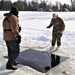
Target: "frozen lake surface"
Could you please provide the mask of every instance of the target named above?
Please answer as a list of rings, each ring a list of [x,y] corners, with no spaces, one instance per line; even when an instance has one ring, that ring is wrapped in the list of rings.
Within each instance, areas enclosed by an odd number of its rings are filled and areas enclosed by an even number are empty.
[[[26,48],[35,48],[40,51],[45,51],[50,49],[52,36],[52,28],[50,29],[46,29],[46,28],[50,23],[52,16],[53,12],[20,12],[19,14],[19,18],[20,24],[22,28],[21,35],[22,35],[22,39],[21,48],[23,50]],[[64,32],[62,39],[62,43],[61,50],[54,52],[53,53],[61,56],[65,56],[70,58],[70,59],[66,61],[59,66],[54,69],[49,71],[49,74],[52,75],[74,75],[75,73],[75,67],[74,69],[75,63],[75,12],[56,12],[59,16],[60,17],[64,20],[66,27],[65,31]],[[7,12],[5,11],[0,11],[0,49],[1,47],[0,53],[2,50],[6,52],[5,48],[6,49],[5,47],[4,49],[5,45],[5,44],[3,40],[2,22],[3,18],[4,18],[3,14]],[[33,75],[42,75],[40,74],[36,74],[36,73]],[[1,56],[3,56],[2,52],[3,53],[2,51]],[[15,75],[17,74],[13,74],[11,75]],[[3,59],[2,61],[4,61]],[[32,75],[31,73],[30,75]],[[62,73],[63,72],[65,73]]]

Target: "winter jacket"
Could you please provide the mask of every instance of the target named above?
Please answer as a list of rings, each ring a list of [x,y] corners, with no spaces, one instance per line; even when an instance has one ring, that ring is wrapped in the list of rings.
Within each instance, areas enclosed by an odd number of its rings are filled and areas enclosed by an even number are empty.
[[[49,26],[46,28],[49,28],[53,26],[53,32],[60,32],[65,30],[65,25],[63,21],[59,16],[56,20],[52,18],[51,22]]]
[[[19,25],[18,27],[19,23],[18,17],[10,13],[8,14],[7,14],[3,21],[3,37],[5,41],[9,41],[17,39],[16,38],[19,34]]]

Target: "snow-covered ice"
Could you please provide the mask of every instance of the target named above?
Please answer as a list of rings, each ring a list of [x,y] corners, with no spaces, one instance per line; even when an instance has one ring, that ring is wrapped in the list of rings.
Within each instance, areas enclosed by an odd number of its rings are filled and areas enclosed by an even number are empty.
[[[50,20],[51,20],[53,12],[20,12],[19,14],[19,18],[20,24],[22,28],[21,34],[22,36],[21,49],[24,50],[26,48],[37,48],[37,50],[39,50],[44,51],[49,50],[51,45],[50,46],[52,35],[51,36],[52,32],[52,28],[50,29],[46,29],[46,27],[50,24]],[[66,26],[62,39],[62,43],[61,50],[54,52],[52,53],[63,56],[69,57],[71,58],[66,61],[62,63],[58,66],[50,70],[47,75],[75,75],[75,66],[74,68],[75,64],[75,12],[54,12],[57,13],[64,21]],[[4,19],[3,13],[6,13],[6,11],[0,11],[0,50],[1,48],[0,52],[0,56],[1,55],[0,58],[2,58],[1,56],[6,55],[6,51],[5,42],[4,42],[2,37],[3,37],[2,27],[2,23],[3,17]],[[40,75],[39,73],[37,74],[37,72],[36,71],[32,71],[36,73],[34,75]],[[4,66],[2,62],[5,61],[3,60],[5,59],[1,60],[0,64],[2,64]],[[22,70],[26,68],[21,68],[23,69],[19,69]],[[1,75],[2,70],[1,72],[0,70],[0,75]],[[32,74],[29,73],[29,75],[32,75]],[[10,74],[8,75],[12,75],[14,74]],[[18,72],[19,71],[15,72],[18,73]],[[24,74],[25,73],[21,74],[24,75]],[[14,75],[16,75],[15,73]],[[44,75],[43,73],[42,75]]]

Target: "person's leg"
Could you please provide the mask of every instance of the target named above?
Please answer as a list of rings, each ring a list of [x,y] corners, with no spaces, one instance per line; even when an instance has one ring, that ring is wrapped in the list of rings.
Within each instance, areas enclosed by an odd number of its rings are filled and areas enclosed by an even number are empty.
[[[8,54],[8,59],[9,59],[12,52],[12,51],[8,43],[8,41],[5,41],[7,46]]]
[[[6,42],[8,53],[8,59],[9,59],[12,52],[12,50],[9,45],[7,41]],[[18,65],[18,62],[16,61],[14,61],[13,65]]]
[[[61,40],[62,34],[63,33],[59,32],[57,34],[57,45],[59,48],[61,44]]]
[[[57,38],[54,32],[52,35],[52,46],[55,46],[56,40]]]
[[[12,66],[16,58],[18,57],[19,53],[19,46],[15,40],[11,41],[10,40],[8,44],[12,51],[12,52],[9,59],[7,63],[7,66]]]
[[[57,46],[59,47],[61,44],[61,36],[57,38]]]
[[[54,50],[57,37],[56,36],[54,32],[52,34],[52,41],[51,45],[52,45],[50,48],[50,50]]]

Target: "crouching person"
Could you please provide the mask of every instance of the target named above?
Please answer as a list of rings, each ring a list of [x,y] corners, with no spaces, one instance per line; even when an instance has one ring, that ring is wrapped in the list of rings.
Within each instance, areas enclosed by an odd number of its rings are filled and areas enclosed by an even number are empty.
[[[11,70],[16,70],[17,68],[18,67],[14,67],[19,63],[15,61],[18,56],[20,51],[19,44],[21,41],[21,36],[19,34],[19,26],[18,13],[19,13],[17,8],[16,7],[12,7],[10,12],[3,15],[5,16],[5,17],[3,21],[3,32],[4,40],[5,40],[8,51],[8,61],[6,67],[6,69]]]

